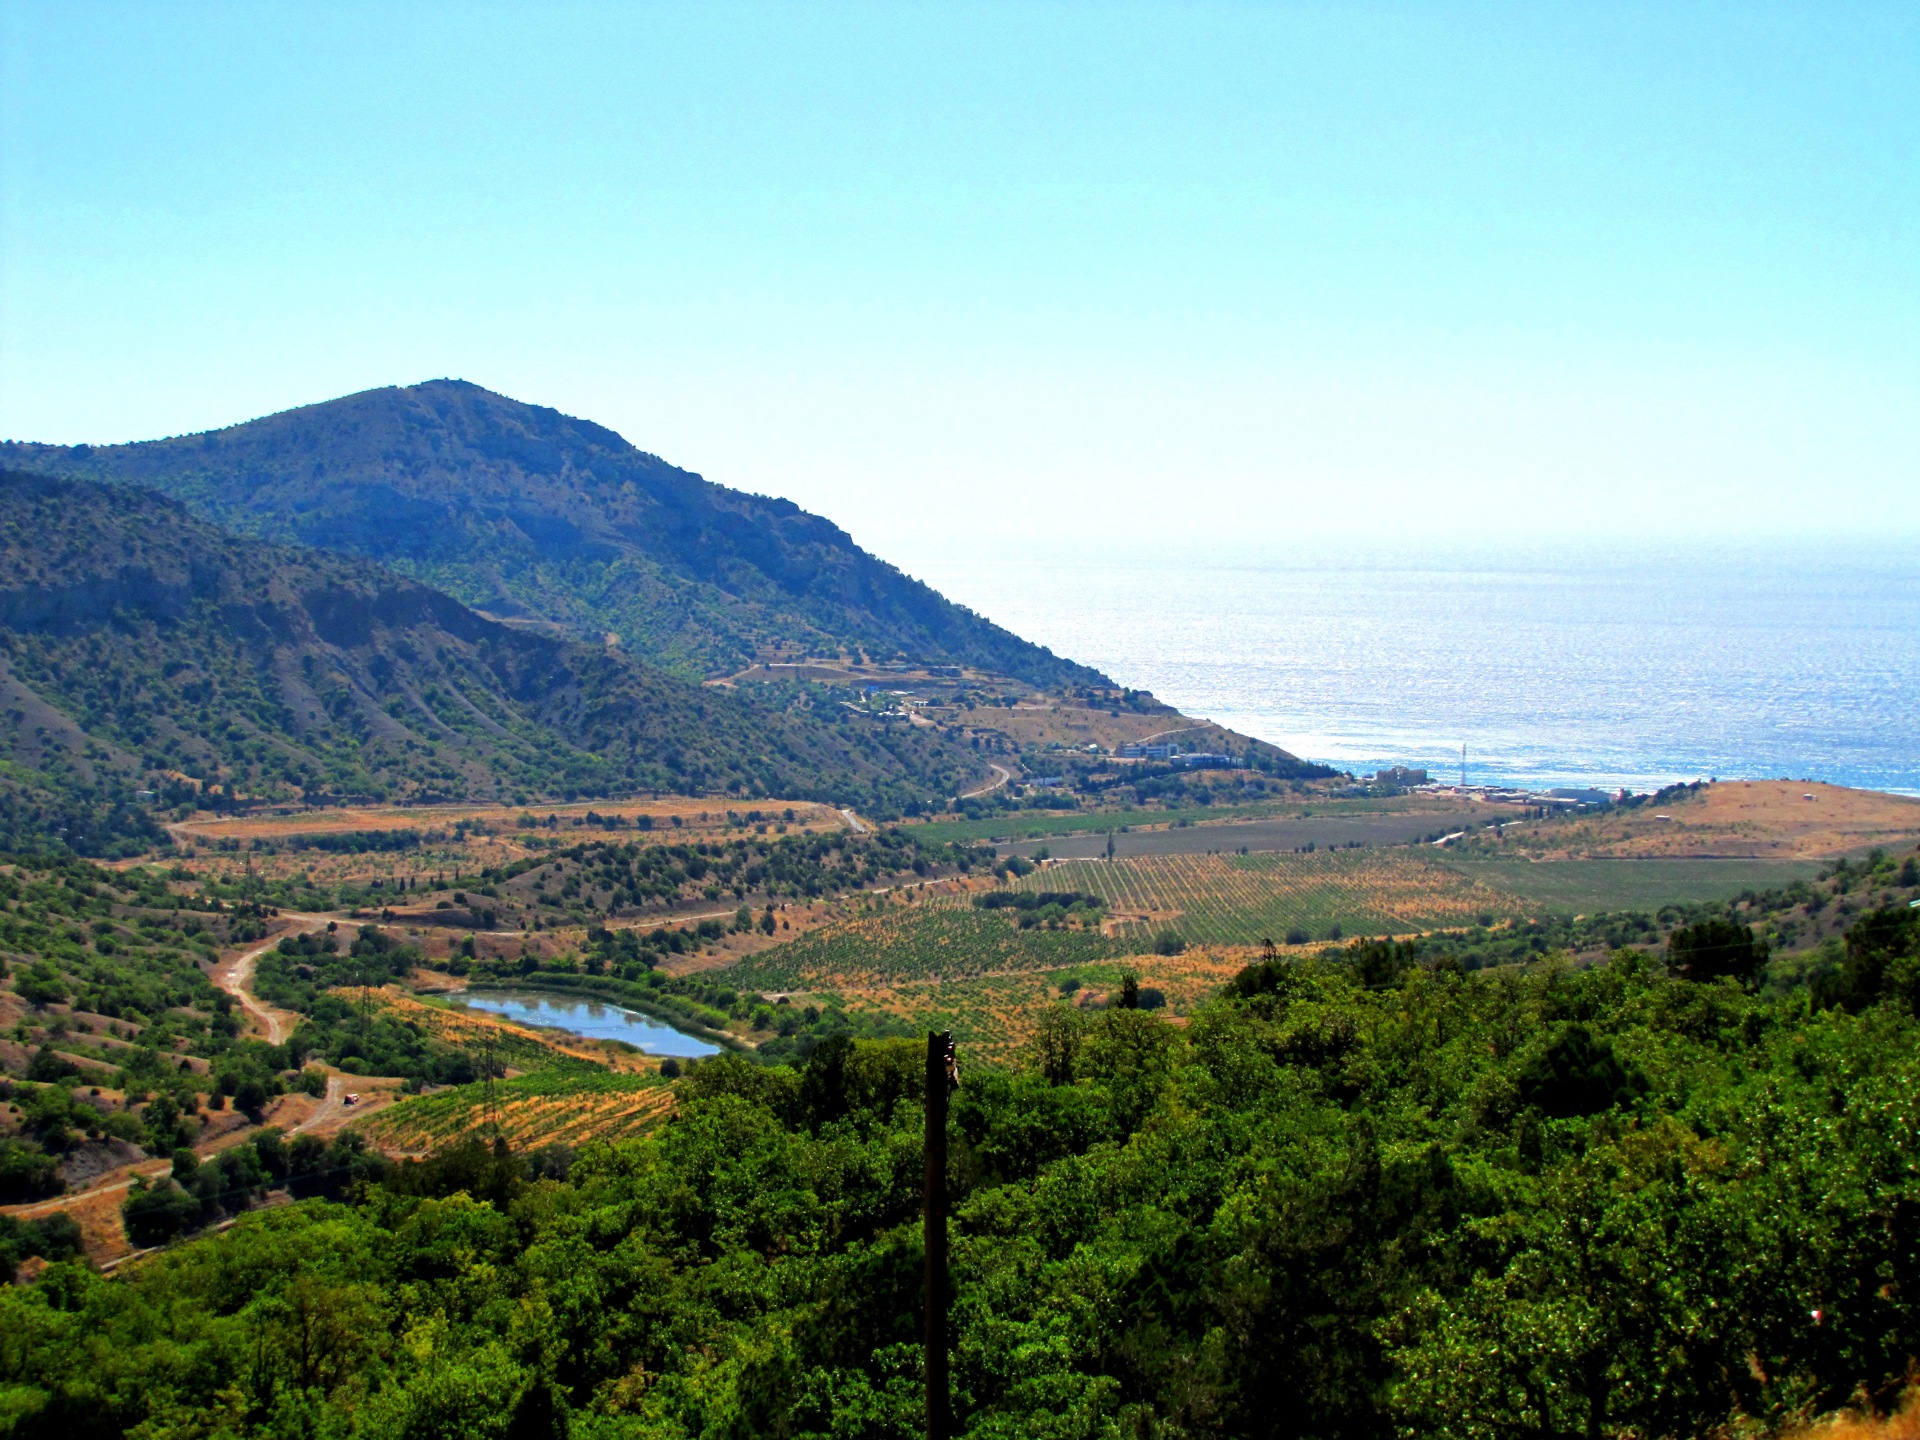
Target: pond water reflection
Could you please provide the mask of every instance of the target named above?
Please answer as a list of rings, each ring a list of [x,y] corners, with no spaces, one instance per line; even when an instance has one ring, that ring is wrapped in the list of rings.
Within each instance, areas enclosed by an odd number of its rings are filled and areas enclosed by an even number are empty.
[[[469,992],[461,998],[467,1006],[525,1024],[562,1029],[589,1038],[622,1040],[652,1055],[692,1058],[717,1054],[719,1047],[707,1041],[687,1035],[656,1019],[602,1000],[542,993],[488,991],[483,993]]]

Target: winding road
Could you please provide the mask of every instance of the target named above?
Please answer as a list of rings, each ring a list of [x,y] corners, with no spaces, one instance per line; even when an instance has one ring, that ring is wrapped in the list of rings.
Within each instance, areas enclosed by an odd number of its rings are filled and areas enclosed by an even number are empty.
[[[218,965],[211,971],[211,978],[219,988],[234,996],[265,1032],[269,1044],[281,1045],[292,1032],[298,1017],[266,1005],[252,994],[250,984],[257,960],[289,934],[313,933],[328,924],[328,917],[304,914],[288,914],[283,917],[294,922],[294,926]]]
[[[990,793],[1008,784],[1012,778],[1010,770],[996,763],[989,762],[989,768],[995,772],[995,779],[985,785],[964,793],[960,798],[973,798]]]

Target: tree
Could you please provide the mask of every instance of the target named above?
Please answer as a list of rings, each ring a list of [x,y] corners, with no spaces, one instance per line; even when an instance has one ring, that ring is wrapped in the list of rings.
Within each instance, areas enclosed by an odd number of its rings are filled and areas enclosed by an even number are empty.
[[[164,1178],[151,1187],[136,1178],[132,1191],[122,1206],[123,1223],[128,1239],[138,1247],[148,1247],[164,1244],[198,1223],[201,1215],[201,1203],[169,1178]]]
[[[1817,975],[1812,982],[1813,997],[1817,1006],[1859,1011],[1890,995],[1901,997],[1910,1009],[1920,1000],[1920,911],[1904,908],[1885,908],[1862,915],[1846,932],[1846,958],[1840,967]]]
[[[1068,1004],[1054,1004],[1042,1011],[1038,1024],[1035,1045],[1041,1075],[1052,1085],[1071,1085],[1075,1080],[1078,1057],[1085,1038],[1086,1024],[1080,1010]]]
[[[1675,930],[1669,938],[1667,962],[1670,974],[1689,981],[1708,983],[1727,976],[1752,987],[1769,953],[1766,942],[1756,939],[1750,927],[1725,918],[1713,917]]]

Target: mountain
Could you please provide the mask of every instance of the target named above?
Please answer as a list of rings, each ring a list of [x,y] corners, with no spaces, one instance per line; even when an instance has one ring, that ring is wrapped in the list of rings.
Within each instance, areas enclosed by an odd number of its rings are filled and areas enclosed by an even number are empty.
[[[774,648],[968,664],[1047,688],[1112,685],[1105,677],[1005,631],[864,551],[833,523],[785,501],[729,490],[639,450],[609,429],[451,379],[374,390],[197,435],[110,447],[0,443],[0,464],[39,472],[146,485],[180,500],[199,515],[239,534],[362,555],[437,587],[497,619],[619,645],[685,679],[731,674]]]
[[[163,803],[203,784],[259,798],[415,800],[599,795],[639,788],[838,800],[889,813],[914,800],[949,795],[981,767],[959,746],[937,733],[863,718],[838,705],[816,713],[802,694],[781,707],[749,694],[688,683],[608,648],[496,623],[441,592],[361,559],[225,534],[167,498],[133,487],[0,471],[0,832],[9,848],[67,827],[74,848],[102,850],[108,836],[141,830],[135,788],[157,791]]]

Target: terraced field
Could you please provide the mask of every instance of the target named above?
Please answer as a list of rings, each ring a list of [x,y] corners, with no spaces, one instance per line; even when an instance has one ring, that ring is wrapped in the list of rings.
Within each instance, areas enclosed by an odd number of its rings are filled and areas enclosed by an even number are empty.
[[[1077,890],[1101,895],[1116,912],[1111,928],[1122,940],[1141,941],[1163,928],[1174,928],[1189,942],[1246,946],[1301,930],[1315,941],[1341,936],[1405,934],[1469,923],[1480,915],[1503,917],[1522,913],[1523,901],[1415,852],[1347,851],[1306,854],[1178,855],[1139,857],[1115,861],[1075,860],[1048,866],[1016,883],[1023,890]]]
[[[493,1136],[493,1124],[517,1151],[558,1142],[575,1147],[589,1140],[630,1138],[656,1127],[673,1107],[672,1089],[656,1075],[602,1074],[544,1071],[495,1082],[490,1108],[485,1084],[477,1082],[433,1095],[404,1100],[355,1127],[383,1147],[419,1154],[474,1135]]]

